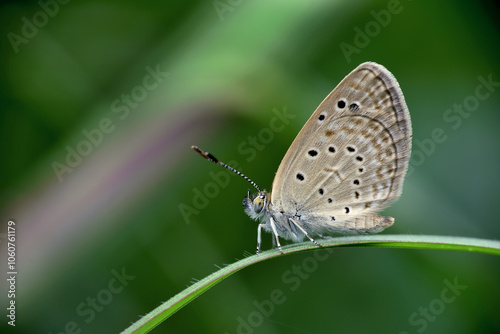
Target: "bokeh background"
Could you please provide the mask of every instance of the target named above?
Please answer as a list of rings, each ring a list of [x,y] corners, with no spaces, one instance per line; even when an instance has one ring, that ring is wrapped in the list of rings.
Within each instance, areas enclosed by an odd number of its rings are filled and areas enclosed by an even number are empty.
[[[171,2],[149,1],[3,1],[2,5],[0,148],[1,268],[6,273],[6,225],[10,219],[16,221],[18,270],[16,328],[6,325],[6,279],[1,279],[1,333],[117,333],[196,280],[256,249],[256,223],[245,216],[240,203],[250,185],[236,176],[221,177],[221,168],[202,159],[189,149],[194,144],[237,166],[263,188],[269,189],[282,156],[308,117],[339,81],[362,61],[375,61],[384,65],[397,77],[409,107],[413,124],[413,157],[401,199],[383,212],[396,218],[395,225],[383,233],[450,235],[500,239],[498,201],[500,153],[500,68],[499,9],[494,1],[256,1],[230,0]],[[339,249],[302,277],[289,271],[308,263],[313,253],[285,256],[240,271],[198,298],[154,330],[159,333],[500,333],[500,260],[494,256],[463,252],[362,248]],[[284,300],[259,318],[257,304],[269,300],[274,290],[282,291]],[[266,234],[264,248],[271,247],[270,236]]]

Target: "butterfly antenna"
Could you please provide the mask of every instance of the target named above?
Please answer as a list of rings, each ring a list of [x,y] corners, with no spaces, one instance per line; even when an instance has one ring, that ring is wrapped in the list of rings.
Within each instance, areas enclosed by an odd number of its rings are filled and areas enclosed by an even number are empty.
[[[220,161],[211,154],[208,152],[204,152],[199,148],[198,147],[193,145],[191,148],[198,153],[204,158],[225,168],[229,170],[242,177],[255,187],[259,192],[261,191],[258,185],[245,175],[237,170],[226,164]]]

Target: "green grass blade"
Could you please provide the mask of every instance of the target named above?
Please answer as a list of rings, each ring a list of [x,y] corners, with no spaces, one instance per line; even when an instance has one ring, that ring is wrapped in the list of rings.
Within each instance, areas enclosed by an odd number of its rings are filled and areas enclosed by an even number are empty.
[[[360,235],[354,236],[333,238],[320,241],[323,247],[378,247],[401,248],[466,251],[490,254],[500,256],[500,241],[464,237],[442,236],[412,235]],[[126,329],[123,333],[146,333],[168,318],[178,310],[222,280],[240,270],[255,263],[276,257],[282,256],[276,248],[242,259],[219,270],[190,286],[146,315]],[[318,249],[311,241],[283,246],[283,255]]]

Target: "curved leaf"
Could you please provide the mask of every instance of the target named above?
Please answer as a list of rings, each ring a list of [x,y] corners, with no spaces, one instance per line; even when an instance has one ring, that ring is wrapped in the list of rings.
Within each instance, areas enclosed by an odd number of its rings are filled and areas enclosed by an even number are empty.
[[[123,333],[147,333],[188,303],[224,279],[242,269],[255,263],[279,256],[318,249],[311,241],[284,246],[282,254],[276,249],[266,251],[259,254],[250,256],[224,267],[192,285],[187,288],[156,308],[126,329]],[[403,248],[468,251],[491,254],[500,256],[500,241],[463,237],[415,235],[361,235],[326,239],[321,241],[322,247],[382,247]]]

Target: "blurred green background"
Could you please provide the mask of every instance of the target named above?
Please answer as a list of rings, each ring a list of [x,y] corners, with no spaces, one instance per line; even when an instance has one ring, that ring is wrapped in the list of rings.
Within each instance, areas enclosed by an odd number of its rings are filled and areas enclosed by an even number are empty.
[[[500,151],[500,54],[498,9],[493,1],[191,1],[187,2],[133,1],[40,1],[2,2],[0,146],[1,268],[7,268],[6,237],[8,220],[16,221],[18,267],[16,328],[6,325],[6,279],[1,279],[1,333],[117,333],[196,280],[255,250],[257,223],[245,216],[240,203],[250,185],[238,177],[217,181],[221,168],[202,159],[188,148],[194,144],[235,165],[268,191],[282,156],[308,117],[339,81],[362,61],[375,61],[387,67],[397,78],[406,97],[413,123],[413,157],[401,199],[383,212],[396,218],[395,225],[383,233],[452,235],[500,239],[498,202]],[[500,260],[493,256],[460,252],[363,248],[337,249],[331,256],[311,267],[313,253],[282,257],[247,268],[214,287],[155,329],[159,333],[500,333]],[[276,290],[283,292],[279,303],[264,311],[260,309]],[[287,115],[278,131],[269,131],[272,121],[286,110]],[[297,267],[310,269],[302,276],[289,271]],[[271,248],[270,235],[265,234],[263,249]]]

